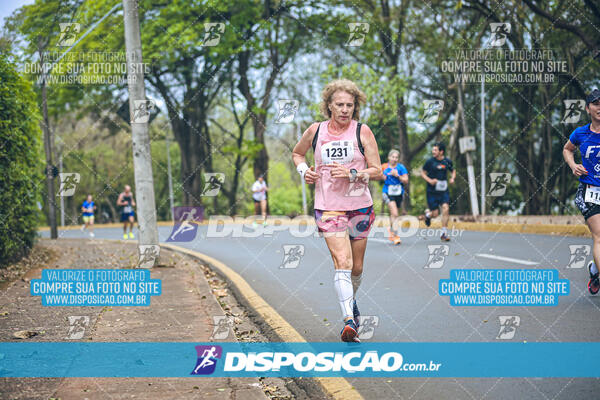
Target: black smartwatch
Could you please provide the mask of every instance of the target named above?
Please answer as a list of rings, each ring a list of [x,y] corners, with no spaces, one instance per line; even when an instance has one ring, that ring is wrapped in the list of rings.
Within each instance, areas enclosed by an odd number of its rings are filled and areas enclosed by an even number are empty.
[[[356,169],[352,168],[351,170],[350,168],[350,175],[351,173],[350,179],[349,177],[350,182],[354,182],[356,180],[357,174],[358,173]]]

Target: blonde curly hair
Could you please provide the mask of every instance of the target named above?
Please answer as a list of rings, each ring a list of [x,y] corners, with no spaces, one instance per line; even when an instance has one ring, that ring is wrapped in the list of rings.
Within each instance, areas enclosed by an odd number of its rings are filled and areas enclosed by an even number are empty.
[[[362,92],[354,82],[347,79],[338,79],[340,80],[335,80],[327,84],[323,90],[321,95],[322,99],[319,108],[322,115],[327,118],[331,118],[331,112],[328,107],[332,100],[334,93],[338,91],[343,91],[348,93],[354,97],[354,109],[352,119],[359,121],[360,109],[360,104],[366,104],[366,96],[364,92]]]

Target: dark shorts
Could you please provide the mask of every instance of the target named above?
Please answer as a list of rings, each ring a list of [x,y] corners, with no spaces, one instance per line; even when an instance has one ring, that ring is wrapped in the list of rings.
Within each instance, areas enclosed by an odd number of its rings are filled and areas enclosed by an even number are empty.
[[[120,220],[121,222],[125,222],[128,221],[130,216],[133,217],[135,216],[135,213],[133,211],[129,213],[121,213],[121,217]]]
[[[400,195],[390,195],[386,193],[382,193],[382,198],[386,205],[393,201],[396,205],[399,209],[400,208],[403,196],[402,194]]]
[[[575,196],[575,203],[578,208],[586,220],[592,216],[600,213],[600,205],[588,202],[585,202],[585,191],[588,185],[580,182],[577,190]]]
[[[373,206],[350,211],[328,211],[315,209],[315,220],[320,233],[343,232],[349,229],[349,235],[351,240],[356,240],[363,239],[367,237],[375,218]]]
[[[440,192],[434,192],[436,191],[428,192],[426,193],[427,197],[427,201],[428,207],[432,211],[437,209],[443,204],[449,204],[450,200],[448,191]]]

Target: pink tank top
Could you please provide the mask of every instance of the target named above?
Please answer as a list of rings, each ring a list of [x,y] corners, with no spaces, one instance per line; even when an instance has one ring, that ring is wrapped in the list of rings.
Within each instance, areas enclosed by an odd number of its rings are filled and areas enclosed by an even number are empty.
[[[359,149],[356,137],[357,121],[352,120],[347,130],[339,135],[332,135],[328,133],[329,120],[321,123],[317,142],[315,148],[315,170],[320,176],[315,185],[315,209],[330,211],[351,211],[371,206],[373,203],[368,184],[358,183],[351,183],[348,178],[331,178],[330,168],[325,165],[335,162],[343,165],[348,169],[362,170],[366,168],[366,159]]]

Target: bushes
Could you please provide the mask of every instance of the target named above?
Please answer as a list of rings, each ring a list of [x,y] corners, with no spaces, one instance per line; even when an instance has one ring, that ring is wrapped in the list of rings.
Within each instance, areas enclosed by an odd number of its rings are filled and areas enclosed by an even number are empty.
[[[40,163],[41,132],[38,124],[39,115],[34,93],[30,84],[17,73],[14,65],[10,62],[5,54],[0,54],[0,267],[26,255],[33,244],[36,232],[38,215],[37,202],[43,181],[43,167]]]

